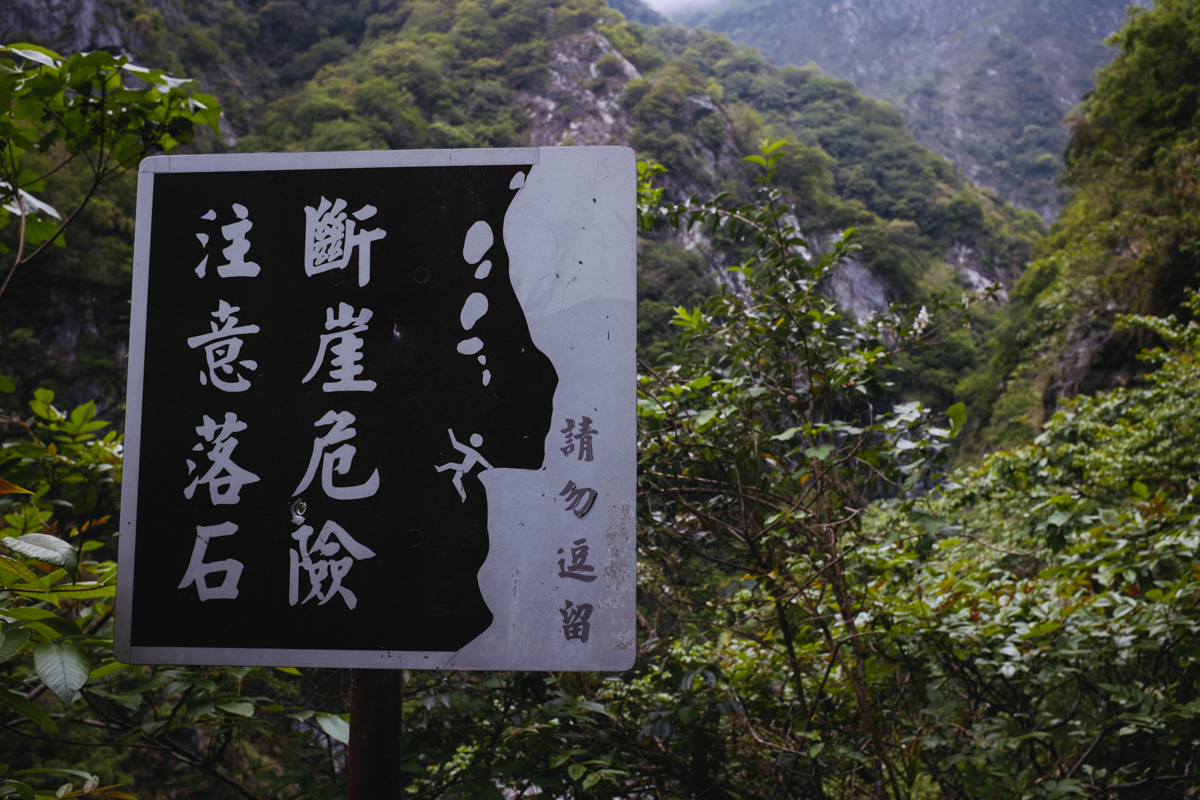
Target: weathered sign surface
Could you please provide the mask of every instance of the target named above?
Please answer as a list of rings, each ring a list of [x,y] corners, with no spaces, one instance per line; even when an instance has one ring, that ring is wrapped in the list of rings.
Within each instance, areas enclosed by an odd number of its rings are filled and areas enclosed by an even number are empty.
[[[635,167],[631,151],[623,148],[538,149],[159,157],[144,161],[139,182],[116,656],[130,662],[483,669],[624,669],[634,660]]]

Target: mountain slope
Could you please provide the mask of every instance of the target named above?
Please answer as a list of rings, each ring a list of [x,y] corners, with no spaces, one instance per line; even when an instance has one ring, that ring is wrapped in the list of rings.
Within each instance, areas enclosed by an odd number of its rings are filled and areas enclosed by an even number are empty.
[[[1102,40],[1122,23],[1129,0],[1075,0],[1053,3],[1030,0],[983,2],[979,0],[749,0],[737,0],[704,11],[675,15],[678,21],[719,31],[755,47],[775,61],[800,65],[813,62],[833,75],[851,80],[864,92],[897,104],[920,142],[957,162],[977,183],[994,188],[1013,203],[1036,210],[1049,223],[1064,199],[1052,182],[1060,167],[1067,134],[1059,123],[1092,86],[1094,72],[1112,57]]]
[[[1114,39],[1119,54],[1099,73],[1096,90],[1084,102],[1073,126],[1064,181],[1076,191],[1014,291],[1014,300],[997,332],[990,376],[975,378],[971,392],[983,417],[991,416],[992,441],[999,444],[1025,439],[1055,409],[1061,397],[1135,383],[1146,367],[1136,357],[1141,349],[1156,342],[1145,330],[1124,328],[1120,321],[1126,313],[1190,317],[1195,308],[1180,309],[1189,293],[1200,287],[1195,245],[1200,239],[1200,207],[1195,190],[1200,177],[1200,93],[1194,77],[1200,73],[1200,8],[1186,0],[1159,0],[1154,9],[1136,14]]]
[[[239,151],[601,144],[627,144],[668,167],[668,194],[678,199],[728,190],[749,200],[752,184],[742,158],[768,136],[794,142],[779,177],[800,202],[802,226],[816,248],[846,226],[858,228],[862,258],[836,275],[829,291],[854,314],[881,313],[892,300],[926,303],[935,293],[960,293],[1015,279],[1039,234],[1038,221],[972,185],[948,161],[916,145],[896,110],[813,68],[777,67],[719,34],[666,26],[647,28],[631,24],[598,0],[463,0],[452,6],[438,0],[250,0],[241,3],[225,0],[40,0],[42,7],[65,3],[78,18],[104,19],[122,47],[140,61],[199,78],[225,105],[225,140],[204,142],[206,149]],[[746,255],[694,233],[643,239],[640,259],[645,299],[656,311],[645,315],[643,346],[648,357],[659,354],[672,307],[690,302],[712,282],[703,279]],[[913,373],[914,389],[944,402],[954,383],[977,359],[969,335],[947,373]],[[66,16],[51,15],[59,29],[0,30],[3,41],[38,35],[55,46],[99,46]],[[13,368],[13,330],[34,331],[23,341],[39,341],[37,302],[3,320],[0,371]],[[48,281],[52,270],[24,275],[22,291],[41,299],[60,291]],[[63,355],[61,387],[67,385],[73,369]],[[39,0],[18,0],[22,8],[37,8]]]

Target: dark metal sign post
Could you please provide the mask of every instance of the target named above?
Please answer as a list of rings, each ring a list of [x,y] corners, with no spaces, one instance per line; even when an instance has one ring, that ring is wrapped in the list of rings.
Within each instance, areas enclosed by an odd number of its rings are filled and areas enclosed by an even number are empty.
[[[139,176],[115,653],[127,663],[352,667],[352,791],[380,798],[399,778],[373,770],[398,759],[399,669],[624,670],[633,664],[635,649],[635,165],[628,148],[599,147],[486,150],[157,157],[144,161]]]
[[[352,669],[350,697],[350,739],[348,751],[348,800],[383,800],[401,795],[401,770],[403,719],[403,672],[399,670]]]

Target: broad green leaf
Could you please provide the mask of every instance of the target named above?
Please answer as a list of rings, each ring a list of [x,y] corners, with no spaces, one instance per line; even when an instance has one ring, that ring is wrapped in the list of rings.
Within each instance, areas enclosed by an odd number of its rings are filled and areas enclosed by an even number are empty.
[[[26,43],[19,43],[2,49],[6,52],[13,53],[23,58],[51,67],[57,67],[60,60],[56,53],[40,46]]]
[[[77,623],[69,618],[51,614],[47,617],[29,622],[29,626],[48,639],[52,639],[60,637],[78,637],[83,634]]]
[[[55,724],[41,706],[31,701],[23,695],[0,688],[0,705],[8,707],[17,713],[35,722],[42,727],[53,732],[57,729]]]
[[[89,674],[89,679],[93,679],[103,677],[127,669],[131,669],[130,665],[114,660],[109,663],[95,669]]]
[[[1150,496],[1149,488],[1142,481],[1134,481],[1132,485],[1132,489],[1135,495],[1140,499],[1144,501],[1148,500]]]
[[[1061,526],[1070,520],[1072,516],[1071,512],[1060,509],[1054,512],[1048,519],[1048,524],[1057,526]]]
[[[337,715],[325,713],[319,713],[316,718],[318,726],[329,736],[336,741],[346,745],[349,745],[350,726],[348,721]]]
[[[604,715],[608,715],[608,712],[604,705],[591,701],[580,699],[578,702],[579,707],[584,710],[590,711]]]
[[[40,579],[26,567],[16,560],[4,555],[0,555],[0,570],[4,571],[17,576],[30,583],[36,585],[40,583]]]
[[[805,456],[819,461],[823,461],[827,459],[832,451],[835,449],[835,445],[831,443],[827,443],[819,446],[809,448],[805,450]]]
[[[14,608],[16,607],[7,607],[0,611],[1,615],[11,620],[30,621],[38,621],[56,617],[54,612],[42,608],[28,607]]]
[[[10,628],[4,632],[0,632],[0,663],[8,660],[18,653],[28,641],[30,637],[30,631],[26,628],[22,627],[20,628]]]
[[[910,514],[910,520],[927,534],[935,534],[948,523],[944,518],[938,517],[923,512],[915,511]]]
[[[217,707],[231,714],[244,717],[249,717],[253,716],[255,710],[253,704],[245,701],[235,701],[237,702],[218,703]]]
[[[45,796],[37,793],[28,784],[14,780],[6,780],[4,783],[6,788],[11,788],[21,800],[34,800],[40,796]]]
[[[52,768],[44,767],[42,768],[33,768],[13,771],[13,774],[24,776],[41,774],[80,778],[86,781],[94,780],[97,777],[88,772],[67,768]]]
[[[75,408],[70,415],[71,422],[76,426],[80,426],[90,421],[95,416],[96,407],[94,402],[91,401]]]
[[[568,773],[571,779],[577,781],[586,773],[586,768],[583,764],[573,763],[568,768]]]
[[[33,651],[35,669],[39,677],[61,701],[65,705],[69,705],[75,694],[87,682],[91,669],[91,663],[86,653],[80,648],[72,644],[59,642],[49,642],[35,645]]]
[[[7,537],[0,539],[0,543],[14,551],[43,562],[69,570],[73,570],[77,564],[77,558],[73,547],[68,542],[48,534],[30,533],[17,538]]]
[[[954,404],[948,409],[947,414],[951,421],[950,438],[955,438],[963,428],[967,419],[967,409],[965,403],[959,402]]]
[[[787,441],[794,437],[798,433],[804,430],[803,426],[798,426],[789,428],[781,433],[770,437],[772,440],[781,441]]]

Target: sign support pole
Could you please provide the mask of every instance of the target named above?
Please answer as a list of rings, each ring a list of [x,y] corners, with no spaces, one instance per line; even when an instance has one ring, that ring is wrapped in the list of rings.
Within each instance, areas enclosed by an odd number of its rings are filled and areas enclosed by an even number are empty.
[[[401,797],[401,782],[403,674],[402,670],[368,669],[350,669],[350,727],[348,761],[348,800],[381,800]]]

